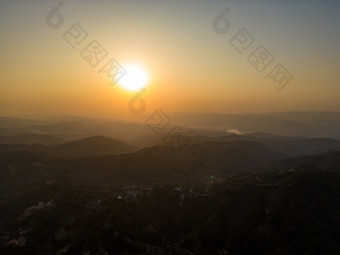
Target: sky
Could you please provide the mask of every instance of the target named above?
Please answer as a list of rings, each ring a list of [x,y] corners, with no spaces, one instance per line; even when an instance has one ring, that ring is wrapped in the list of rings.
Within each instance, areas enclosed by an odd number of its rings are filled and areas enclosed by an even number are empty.
[[[55,114],[64,114],[137,120],[144,118],[148,113],[160,108],[167,112],[207,112],[230,113],[290,111],[340,111],[340,1],[277,0],[273,1],[171,0],[74,1],[0,0],[0,116],[21,116]],[[146,72],[149,78],[144,90],[128,91],[118,81],[114,84],[103,70],[112,59],[123,68],[130,65],[138,66]],[[92,58],[87,51],[94,40],[102,46],[102,54]],[[123,76],[139,80],[136,73],[126,72]],[[58,24],[60,16],[64,21]]]

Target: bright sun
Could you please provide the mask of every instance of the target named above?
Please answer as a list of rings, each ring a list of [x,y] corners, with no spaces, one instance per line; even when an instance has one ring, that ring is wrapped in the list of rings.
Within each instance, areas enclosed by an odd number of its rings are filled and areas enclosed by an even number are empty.
[[[141,67],[137,65],[125,65],[123,66],[126,71],[126,72],[118,82],[121,86],[127,90],[134,91],[139,90],[145,87],[147,84],[149,80],[149,76],[147,72]]]

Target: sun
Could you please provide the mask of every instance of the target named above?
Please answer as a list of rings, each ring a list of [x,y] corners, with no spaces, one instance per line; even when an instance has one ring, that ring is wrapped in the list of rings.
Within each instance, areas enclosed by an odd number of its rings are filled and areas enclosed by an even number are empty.
[[[124,65],[123,68],[124,68],[126,72],[119,81],[118,83],[125,89],[131,91],[136,91],[141,89],[145,87],[149,81],[149,76],[145,69],[138,65],[130,64],[128,65]]]

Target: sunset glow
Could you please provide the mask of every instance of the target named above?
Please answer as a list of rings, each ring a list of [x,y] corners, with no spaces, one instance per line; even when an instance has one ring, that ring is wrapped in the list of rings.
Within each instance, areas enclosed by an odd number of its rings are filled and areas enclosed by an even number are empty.
[[[126,65],[124,68],[126,72],[124,76],[120,79],[119,84],[125,89],[131,91],[136,91],[141,89],[145,87],[149,81],[149,76],[147,72],[141,67],[137,65]]]
[[[219,0],[95,0],[48,1],[28,0],[0,0],[0,254],[40,255],[51,254],[118,254],[127,255],[162,254],[191,255],[251,254],[258,255],[296,254],[307,255],[340,254],[340,21],[340,0],[256,0],[223,1]]]

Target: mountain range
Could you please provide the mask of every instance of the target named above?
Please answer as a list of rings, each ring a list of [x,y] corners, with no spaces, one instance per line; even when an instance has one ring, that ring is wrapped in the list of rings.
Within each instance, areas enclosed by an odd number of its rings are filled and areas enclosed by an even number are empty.
[[[235,129],[233,132],[224,132],[220,129],[197,125],[181,126],[179,133],[171,133],[166,136],[153,133],[145,124],[111,120],[93,120],[85,118],[54,116],[42,119],[1,118],[0,157],[0,254],[152,254],[156,255],[171,254],[187,255],[256,254],[276,255],[295,254],[340,254],[340,144],[335,135],[323,136],[304,135],[290,136],[253,127],[247,132],[239,126],[226,125],[225,130]],[[281,113],[280,118],[295,118],[297,122],[305,122],[302,129],[318,114],[312,114],[298,120],[299,114]],[[212,115],[209,120],[218,128],[221,115]],[[328,126],[334,116],[325,114]],[[242,120],[246,115],[237,117]],[[170,131],[174,126],[165,128]]]

